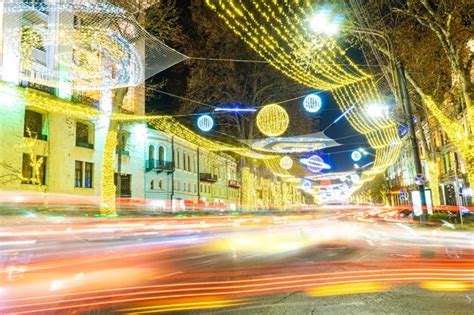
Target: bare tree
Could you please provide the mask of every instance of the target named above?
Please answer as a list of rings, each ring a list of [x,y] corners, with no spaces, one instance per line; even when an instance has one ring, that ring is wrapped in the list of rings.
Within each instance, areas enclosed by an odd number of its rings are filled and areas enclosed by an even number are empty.
[[[401,60],[405,65],[407,78],[412,88],[413,96],[417,96],[420,102],[437,121],[440,126],[446,133],[449,139],[464,159],[470,184],[474,184],[474,112],[472,101],[472,61],[474,57],[473,48],[468,46],[473,40],[472,26],[474,7],[473,1],[459,0],[446,0],[434,1],[420,0],[403,3],[393,0],[371,0],[365,1],[351,0],[351,10],[356,29],[370,28],[370,32],[360,32],[362,40],[374,47],[375,54],[380,53],[386,65],[395,60]],[[468,129],[464,127],[458,118],[461,113],[466,113]],[[392,43],[393,50],[387,49],[385,38]],[[379,36],[372,36],[374,29]]]

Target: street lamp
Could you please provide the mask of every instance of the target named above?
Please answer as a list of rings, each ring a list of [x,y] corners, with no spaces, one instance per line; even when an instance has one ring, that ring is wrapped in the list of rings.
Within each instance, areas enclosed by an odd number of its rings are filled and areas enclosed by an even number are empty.
[[[314,33],[323,34],[330,36],[337,34],[340,28],[341,20],[341,16],[334,16],[331,11],[332,10],[326,9],[322,9],[310,18],[309,24],[310,28]]]

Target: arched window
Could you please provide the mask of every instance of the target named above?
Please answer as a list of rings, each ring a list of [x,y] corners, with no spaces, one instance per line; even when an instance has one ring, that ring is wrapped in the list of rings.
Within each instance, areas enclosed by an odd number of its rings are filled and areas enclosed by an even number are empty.
[[[155,159],[155,147],[152,145],[149,146],[148,159],[151,161]]]
[[[162,146],[160,146],[158,152],[158,159],[161,166],[164,162],[164,147]]]
[[[184,151],[182,156],[183,160],[183,170],[187,170],[186,163],[186,155]]]

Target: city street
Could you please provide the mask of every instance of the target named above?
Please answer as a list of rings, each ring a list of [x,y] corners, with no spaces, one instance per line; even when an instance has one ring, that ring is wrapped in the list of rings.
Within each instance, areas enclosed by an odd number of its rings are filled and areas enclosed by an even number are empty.
[[[474,0],[0,0],[0,315],[217,314],[289,314],[474,314]]]
[[[408,222],[366,221],[363,209],[358,208],[356,217],[352,208],[342,211],[327,210],[289,215],[236,215],[187,217],[102,219],[98,218],[51,217],[7,218],[1,228],[2,286],[2,312],[19,314],[28,312],[83,311],[138,313],[177,312],[192,313],[266,314],[319,313],[340,314],[349,312],[366,313],[398,313],[407,307],[415,313],[443,314],[455,307],[458,314],[471,312],[474,289],[474,267],[473,232],[418,227]]]

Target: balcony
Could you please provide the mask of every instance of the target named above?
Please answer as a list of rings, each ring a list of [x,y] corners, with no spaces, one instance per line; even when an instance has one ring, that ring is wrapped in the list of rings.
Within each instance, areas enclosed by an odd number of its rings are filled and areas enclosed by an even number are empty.
[[[71,96],[71,100],[74,104],[75,103],[86,105],[93,107],[97,109],[100,109],[100,101],[82,94],[74,94]]]
[[[122,149],[120,152],[121,156],[125,156],[129,157],[130,155],[130,151]],[[118,150],[116,150],[116,154],[118,154]]]
[[[23,3],[28,6],[44,14],[48,14],[48,8],[44,0],[23,0]]]
[[[31,138],[37,140],[48,141],[48,136],[34,131],[29,132],[29,133],[25,131],[24,133],[24,137],[27,138]]]
[[[228,187],[235,188],[240,188],[240,183],[236,180],[229,180],[228,183]]]
[[[44,66],[46,66],[46,52],[44,51],[33,47],[32,50],[33,60],[38,63]]]
[[[217,175],[213,175],[209,173],[200,173],[200,181],[206,182],[213,183],[217,182]]]
[[[53,95],[55,94],[55,89],[52,87],[47,86],[42,84],[36,83],[29,81],[25,81],[23,80],[18,84],[22,87],[26,88],[30,88],[43,92]]]
[[[80,147],[90,149],[94,149],[94,144],[86,142],[77,142],[76,140],[76,147]]]
[[[146,172],[148,172],[152,170],[156,170],[158,172],[166,171],[167,172],[171,172],[175,169],[174,168],[173,162],[169,161],[158,160],[152,159],[154,160],[146,160],[145,166]]]

